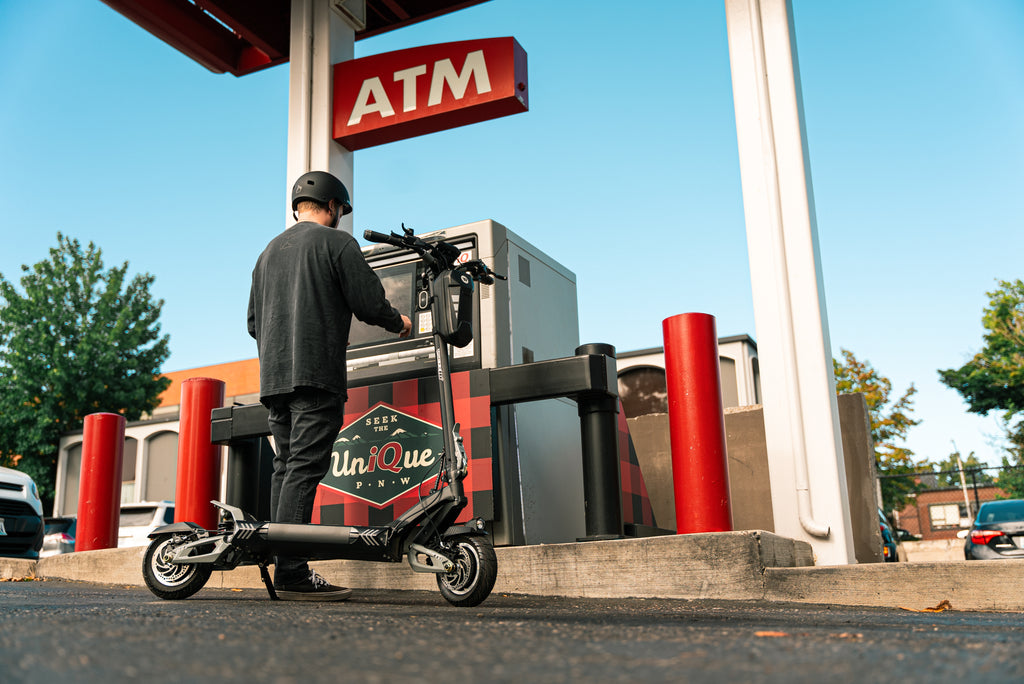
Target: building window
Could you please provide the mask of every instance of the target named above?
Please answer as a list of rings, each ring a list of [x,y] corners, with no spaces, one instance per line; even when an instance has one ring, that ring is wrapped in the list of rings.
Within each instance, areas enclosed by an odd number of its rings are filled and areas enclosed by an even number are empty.
[[[720,384],[723,406],[725,408],[739,406],[737,367],[736,361],[727,357],[719,356],[720,378]]]
[[[67,449],[67,453],[65,463],[63,493],[63,504],[59,512],[63,515],[76,515],[78,502],[82,451],[82,443],[77,443]]]
[[[132,437],[125,437],[124,442],[122,461],[122,483],[121,488],[120,503],[131,503],[137,500],[135,496],[136,486],[137,449],[138,443],[136,439]]]
[[[668,413],[668,400],[666,380],[666,374],[663,369],[654,367],[634,367],[623,371],[618,378],[618,389],[624,412],[628,419],[644,415]]]
[[[959,529],[961,526],[961,519],[969,517],[965,504],[949,503],[935,504],[929,506],[929,515],[932,530],[938,530]]]
[[[178,441],[178,434],[173,432],[161,432],[149,438],[148,443],[148,464],[143,495],[147,501],[175,500],[176,476]]]

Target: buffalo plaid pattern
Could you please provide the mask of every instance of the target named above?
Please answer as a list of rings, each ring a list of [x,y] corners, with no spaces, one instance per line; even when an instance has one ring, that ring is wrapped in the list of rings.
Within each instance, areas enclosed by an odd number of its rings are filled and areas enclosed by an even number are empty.
[[[459,522],[479,517],[489,521],[494,518],[493,470],[489,376],[488,370],[476,370],[451,374],[454,408],[469,463],[469,472],[462,484],[469,503],[459,516]],[[439,426],[441,422],[438,381],[431,376],[349,389],[345,410],[345,426],[349,425],[379,404],[384,404],[404,413]],[[381,507],[322,485],[318,487],[313,514],[313,524],[364,526],[386,525],[418,502],[420,497],[426,495],[434,484],[434,477],[412,490],[400,496]]]
[[[496,479],[492,450],[492,415],[490,403],[489,370],[474,370],[452,374],[455,415],[460,424],[465,448],[470,461],[469,472],[462,485],[469,501],[459,518],[460,522],[479,517],[489,521],[495,519],[493,486]],[[349,425],[379,404],[385,404],[399,411],[437,425],[441,423],[438,385],[433,376],[353,388],[349,389],[345,412],[345,426]],[[313,523],[320,524],[362,526],[386,525],[407,510],[428,493],[434,482],[433,477],[419,487],[398,497],[382,507],[322,485],[318,487],[313,514]],[[623,523],[655,526],[653,511],[621,404],[617,420],[619,445],[622,517]]]
[[[655,521],[652,507],[629,430],[627,421],[620,402],[617,422],[619,442],[622,518],[623,524],[640,524],[655,527]]]

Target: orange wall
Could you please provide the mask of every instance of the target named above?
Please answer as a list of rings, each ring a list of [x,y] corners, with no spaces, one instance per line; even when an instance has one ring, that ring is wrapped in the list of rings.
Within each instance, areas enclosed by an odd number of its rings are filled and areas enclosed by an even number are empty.
[[[166,373],[163,376],[171,379],[171,385],[160,396],[160,407],[175,406],[179,405],[181,400],[181,385],[184,380],[195,377],[203,377],[221,380],[225,382],[225,396],[228,397],[259,393],[259,363],[257,357],[246,360]]]

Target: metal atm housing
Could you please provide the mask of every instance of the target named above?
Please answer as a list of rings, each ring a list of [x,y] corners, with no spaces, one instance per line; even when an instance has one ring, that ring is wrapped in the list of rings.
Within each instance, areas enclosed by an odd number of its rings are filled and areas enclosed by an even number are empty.
[[[509,279],[489,285],[478,284],[474,304],[474,341],[463,349],[453,349],[452,372],[501,367],[572,356],[580,342],[575,274],[500,223],[485,220],[418,235],[425,240],[444,240],[458,246],[467,259],[478,258]],[[516,545],[573,541],[585,535],[582,462],[577,405],[569,399],[549,399],[494,408],[492,414],[495,511],[492,531],[496,545]],[[350,387],[396,381],[434,373],[427,294],[416,289],[417,255],[390,246],[378,245],[363,249],[367,261],[379,275],[393,305],[413,320],[413,335],[402,341],[397,335],[353,321],[348,357],[348,383]]]

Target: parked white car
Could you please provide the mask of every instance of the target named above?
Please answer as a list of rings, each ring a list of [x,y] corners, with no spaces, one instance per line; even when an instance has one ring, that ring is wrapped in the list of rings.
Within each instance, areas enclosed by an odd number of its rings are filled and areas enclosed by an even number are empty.
[[[30,476],[25,473],[5,467],[0,467],[0,556],[33,559],[38,559],[40,549],[43,543],[44,529],[42,506],[36,485]]]
[[[45,525],[45,532],[43,545],[40,554],[40,558],[74,552],[75,548],[77,521],[76,516],[64,516],[60,517],[48,517],[44,519]]]
[[[172,523],[174,519],[174,502],[165,500],[160,502],[148,502],[132,504],[121,504],[118,537],[118,548],[128,547],[145,546],[149,544],[148,534],[159,527]]]

